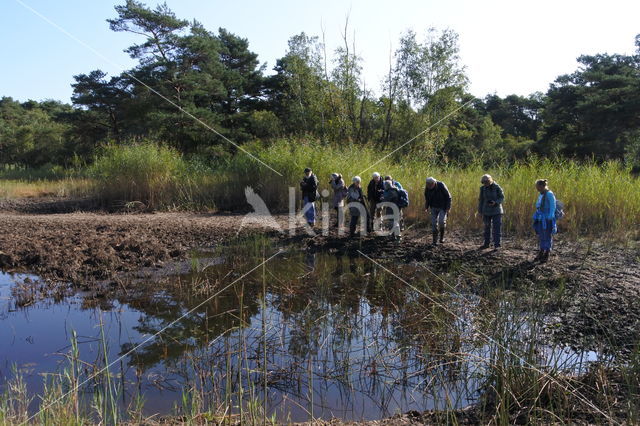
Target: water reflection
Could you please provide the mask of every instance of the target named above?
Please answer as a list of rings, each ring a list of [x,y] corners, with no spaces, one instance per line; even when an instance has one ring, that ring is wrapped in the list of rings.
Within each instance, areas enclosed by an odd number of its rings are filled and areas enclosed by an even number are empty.
[[[291,414],[293,419],[307,419],[312,411],[316,417],[379,418],[400,411],[431,408],[447,394],[450,406],[465,406],[474,398],[476,387],[474,381],[462,376],[460,365],[444,355],[460,349],[460,336],[466,330],[451,330],[465,324],[456,323],[436,306],[409,307],[418,298],[415,293],[371,263],[355,256],[291,250],[239,282],[229,290],[209,300],[227,280],[260,262],[261,258],[233,253],[229,250],[226,263],[207,268],[205,272],[183,276],[172,286],[150,300],[146,295],[127,302],[130,307],[144,313],[132,328],[140,335],[151,335],[163,330],[158,338],[136,351],[129,361],[142,374],[162,363],[165,370],[186,372],[186,376],[205,373],[211,379],[203,386],[202,393],[213,395],[230,380],[235,388],[241,383],[246,388],[267,378],[269,405],[283,416]],[[121,353],[127,353],[137,342],[133,341],[121,347]],[[203,304],[199,309],[184,317],[180,317],[191,308]],[[263,388],[256,388],[255,397],[262,399]]]
[[[111,302],[109,313],[97,308],[84,309],[82,294],[58,304],[44,302],[16,311],[8,292],[16,277],[0,276],[0,288],[2,324],[0,339],[8,343],[1,352],[3,378],[14,361],[32,373],[27,379],[31,392],[42,388],[37,372],[53,371],[60,358],[52,355],[67,350],[71,328],[81,335],[80,351],[85,362],[93,362],[99,355],[97,324],[101,324],[108,339],[111,359],[127,353],[151,335],[159,335],[124,359],[119,369],[126,386],[125,397],[144,392],[147,413],[167,413],[183,387],[196,387],[201,397],[212,404],[228,399],[267,401],[268,408],[282,420],[302,421],[311,418],[375,419],[410,410],[463,407],[476,400],[482,381],[483,359],[490,359],[492,347],[478,337],[478,309],[488,309],[470,294],[462,297],[436,280],[429,280],[420,268],[399,264],[403,278],[424,290],[416,292],[368,260],[357,256],[290,249],[221,293],[222,289],[275,252],[273,248],[244,244],[203,256],[224,256],[225,262],[201,260],[193,264],[194,272],[178,277],[162,289],[150,282],[137,293]]]

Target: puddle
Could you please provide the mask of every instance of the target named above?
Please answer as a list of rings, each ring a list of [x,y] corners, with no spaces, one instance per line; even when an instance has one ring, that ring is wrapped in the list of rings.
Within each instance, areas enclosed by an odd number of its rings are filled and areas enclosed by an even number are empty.
[[[0,383],[11,377],[13,364],[23,373],[31,395],[43,391],[43,374],[59,371],[69,363],[63,354],[69,354],[72,329],[77,334],[81,359],[89,364],[104,365],[102,343],[106,341],[109,363],[116,360],[153,335],[159,335],[110,367],[124,389],[120,402],[125,408],[137,393],[145,396],[144,414],[171,414],[180,403],[183,388],[196,386],[203,398],[213,404],[227,401],[238,407],[238,400],[265,402],[269,415],[274,414],[279,421],[305,421],[311,418],[354,420],[372,420],[411,410],[462,408],[477,401],[483,383],[484,361],[494,356],[495,344],[487,344],[478,315],[479,298],[472,294],[460,295],[419,269],[404,265],[399,272],[410,284],[423,288],[419,293],[367,259],[329,253],[307,253],[291,248],[248,275],[242,276],[275,252],[252,244],[225,248],[222,253],[197,252],[189,267],[169,285],[147,283],[145,292],[119,300],[104,300],[88,305],[83,294],[76,294],[61,301],[49,299],[18,308],[11,292],[17,282],[38,279],[32,276],[0,274]],[[596,353],[576,353],[570,350],[540,347],[540,364],[579,370],[598,357]],[[515,338],[527,330],[505,327],[504,332]],[[496,302],[496,309],[518,310]],[[522,324],[517,313],[511,319],[514,324]]]

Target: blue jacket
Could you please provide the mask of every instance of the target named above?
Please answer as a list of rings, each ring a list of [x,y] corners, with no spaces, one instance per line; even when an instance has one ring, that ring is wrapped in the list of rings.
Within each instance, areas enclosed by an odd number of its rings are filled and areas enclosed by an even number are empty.
[[[399,199],[398,187],[392,187],[384,190],[382,198],[382,201],[387,202],[393,203],[397,204]]]
[[[555,213],[556,211],[556,198],[552,191],[549,190],[543,194],[539,194],[536,203],[536,210],[533,216],[534,226],[534,230],[538,225],[543,229],[547,229],[547,226],[551,226],[553,233],[557,232]]]
[[[556,202],[555,195],[550,190],[543,194],[539,194],[536,203],[536,212],[534,215],[534,219],[538,219],[555,220]]]

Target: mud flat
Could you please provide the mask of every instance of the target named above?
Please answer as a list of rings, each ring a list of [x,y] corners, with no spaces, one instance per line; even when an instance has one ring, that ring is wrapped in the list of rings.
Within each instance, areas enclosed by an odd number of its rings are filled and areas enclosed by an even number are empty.
[[[82,202],[48,200],[39,202],[29,200],[0,203],[0,269],[7,271],[30,272],[50,281],[90,286],[92,282],[114,279],[123,273],[150,267],[162,268],[167,261],[185,258],[189,250],[194,248],[213,247],[240,234],[263,230],[260,226],[254,223],[241,228],[243,215],[219,215],[200,213],[111,214],[100,212],[74,212],[75,207],[82,206]]]

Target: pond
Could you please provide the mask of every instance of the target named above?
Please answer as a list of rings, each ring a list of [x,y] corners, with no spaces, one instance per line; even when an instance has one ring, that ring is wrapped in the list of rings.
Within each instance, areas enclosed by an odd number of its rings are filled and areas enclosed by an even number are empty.
[[[45,393],[45,383],[53,374],[74,371],[87,404],[95,391],[106,384],[113,390],[122,410],[144,399],[143,414],[181,414],[194,406],[213,411],[227,406],[232,413],[249,412],[258,406],[279,421],[305,421],[311,419],[373,420],[412,410],[463,408],[478,401],[490,378],[488,366],[504,348],[518,358],[534,343],[536,365],[578,371],[600,357],[596,352],[580,353],[530,340],[544,325],[544,315],[520,306],[517,298],[492,299],[455,287],[454,273],[435,276],[418,265],[394,264],[354,253],[305,251],[297,247],[277,247],[266,240],[248,240],[212,251],[194,252],[189,264],[175,267],[181,274],[160,278],[155,273],[135,284],[139,290],[112,298],[77,292],[67,297],[33,300],[19,296],[22,287],[37,286],[36,276],[0,274],[0,382],[6,383],[19,373],[31,395]],[[32,400],[29,412],[37,412],[39,401]]]

